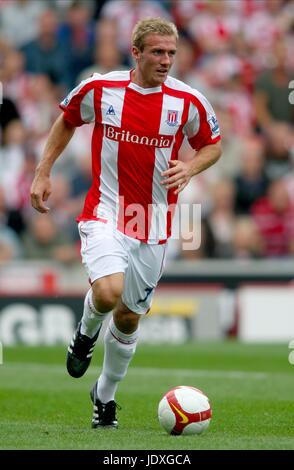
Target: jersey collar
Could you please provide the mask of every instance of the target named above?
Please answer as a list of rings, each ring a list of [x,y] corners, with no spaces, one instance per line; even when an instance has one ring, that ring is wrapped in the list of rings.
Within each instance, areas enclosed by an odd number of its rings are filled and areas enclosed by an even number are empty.
[[[161,85],[156,87],[148,88],[144,88],[132,82],[130,82],[128,86],[130,88],[140,93],[145,95],[149,94],[158,93],[162,91],[162,87]]]
[[[131,81],[131,79],[132,73],[134,69],[133,69],[131,70],[130,71],[130,81],[128,85],[128,88],[130,88],[144,95],[152,94],[154,93],[158,93],[162,92],[162,87],[161,85],[156,87],[146,88],[144,88],[138,85]]]

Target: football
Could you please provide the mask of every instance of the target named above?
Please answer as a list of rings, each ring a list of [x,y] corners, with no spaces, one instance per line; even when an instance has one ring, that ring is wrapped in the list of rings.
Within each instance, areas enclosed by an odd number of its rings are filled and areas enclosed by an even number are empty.
[[[200,434],[208,428],[212,415],[212,411],[208,397],[199,389],[189,386],[178,386],[168,391],[162,398],[159,403],[158,410],[158,418],[161,425],[165,430],[168,433],[172,435],[187,435]]]

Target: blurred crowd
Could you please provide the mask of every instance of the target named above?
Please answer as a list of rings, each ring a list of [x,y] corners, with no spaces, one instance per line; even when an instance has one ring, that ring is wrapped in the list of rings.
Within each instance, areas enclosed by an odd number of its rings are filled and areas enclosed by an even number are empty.
[[[80,213],[86,192],[91,184],[91,124],[78,129],[63,155],[55,164],[52,177],[53,190],[49,203],[51,210],[46,216],[34,212],[30,205],[29,192],[35,167],[40,158],[50,127],[60,112],[58,104],[73,87],[93,73],[133,68],[130,50],[131,31],[138,19],[149,16],[162,16],[174,21],[180,31],[177,58],[170,74],[202,92],[212,104],[219,119],[222,135],[223,156],[217,164],[191,181],[189,186],[180,194],[180,203],[201,204],[201,247],[196,250],[182,250],[181,241],[173,240],[168,254],[171,259],[288,257],[294,254],[294,0],[82,0],[0,0],[0,90],[3,94],[0,117],[0,263],[21,259],[53,259],[68,264],[79,259],[79,240],[75,218]],[[188,159],[194,154],[185,141],[181,151],[181,158]],[[183,226],[180,234],[185,238]],[[185,220],[189,232],[189,220]]]

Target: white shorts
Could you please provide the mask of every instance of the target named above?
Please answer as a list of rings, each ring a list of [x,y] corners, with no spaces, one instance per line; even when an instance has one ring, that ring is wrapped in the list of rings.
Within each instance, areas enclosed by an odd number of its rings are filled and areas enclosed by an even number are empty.
[[[143,314],[147,313],[151,305],[155,289],[163,271],[167,244],[150,245],[129,237],[117,230],[112,228],[110,224],[105,224],[99,221],[83,221],[78,224],[81,241],[81,251],[82,261],[88,274],[91,284],[96,280],[105,276],[121,272],[125,273],[124,280],[124,286],[122,296],[123,303],[132,311],[139,314]]]

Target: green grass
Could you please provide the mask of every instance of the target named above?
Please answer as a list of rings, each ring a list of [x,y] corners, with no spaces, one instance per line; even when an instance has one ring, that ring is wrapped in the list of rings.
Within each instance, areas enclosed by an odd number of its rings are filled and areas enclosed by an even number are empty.
[[[243,345],[230,341],[222,343],[189,344],[176,346],[139,346],[126,378],[119,387],[117,400],[122,408],[119,415],[119,430],[91,430],[90,425],[92,409],[88,393],[98,375],[102,357],[102,349],[98,347],[87,374],[81,379],[73,379],[67,375],[64,365],[66,347],[51,348],[47,347],[37,348],[20,347],[4,349],[4,364],[0,366],[0,449],[93,449],[116,450],[131,449],[164,450],[219,449],[294,449],[294,403],[293,399],[294,367],[288,363],[288,345]],[[207,432],[199,436],[169,436],[160,428],[157,418],[157,405],[162,395],[175,385],[191,385],[200,388],[209,396],[213,410],[213,418]]]

